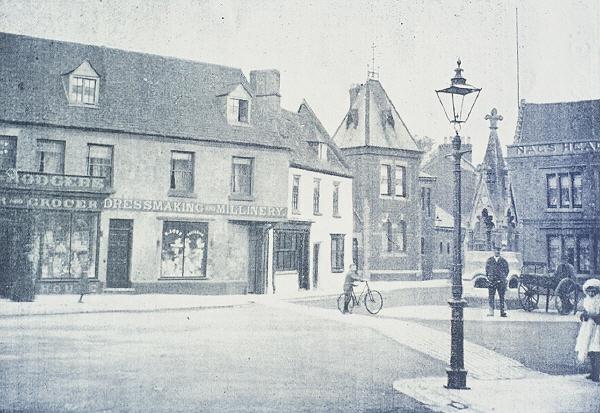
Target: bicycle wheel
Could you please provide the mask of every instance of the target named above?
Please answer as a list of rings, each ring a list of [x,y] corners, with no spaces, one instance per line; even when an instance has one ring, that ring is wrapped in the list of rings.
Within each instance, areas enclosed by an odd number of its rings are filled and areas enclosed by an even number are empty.
[[[376,290],[370,290],[365,294],[364,301],[365,307],[369,313],[373,314],[377,314],[381,309],[383,305],[383,298],[381,294]]]
[[[339,311],[343,313],[345,300],[345,293],[343,293],[338,297],[337,302],[337,304]],[[352,312],[354,305],[354,299],[351,298],[350,302],[348,304],[348,312],[352,313]]]

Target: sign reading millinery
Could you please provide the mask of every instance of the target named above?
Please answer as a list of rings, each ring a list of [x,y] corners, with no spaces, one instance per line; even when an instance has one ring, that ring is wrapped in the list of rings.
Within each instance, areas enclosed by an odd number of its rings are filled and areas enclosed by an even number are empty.
[[[582,141],[578,142],[546,143],[527,145],[508,145],[508,157],[531,156],[545,156],[552,155],[575,154],[594,152],[600,152],[600,141]]]
[[[64,191],[95,192],[103,191],[107,189],[105,178],[101,177],[66,175],[59,175],[20,171],[11,173],[0,173],[0,186],[19,189],[34,189]]]
[[[287,207],[223,204],[207,204],[195,202],[167,200],[144,200],[112,198],[108,198],[104,200],[103,209],[144,211],[149,212],[167,212],[189,214],[218,215],[224,215],[246,217],[277,218],[285,219],[287,215]]]

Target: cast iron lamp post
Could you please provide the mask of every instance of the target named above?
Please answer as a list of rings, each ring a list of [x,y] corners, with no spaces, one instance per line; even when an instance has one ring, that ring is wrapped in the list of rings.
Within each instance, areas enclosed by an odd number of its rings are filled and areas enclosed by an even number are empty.
[[[454,160],[454,181],[453,214],[454,221],[453,238],[452,296],[448,301],[451,308],[451,349],[450,366],[447,370],[448,379],[446,387],[452,389],[467,389],[466,381],[467,373],[464,367],[464,347],[463,310],[466,302],[462,297],[462,280],[461,215],[461,157],[466,151],[461,151],[461,139],[459,135],[461,124],[467,121],[478,97],[481,89],[467,84],[462,74],[461,62],[459,58],[450,87],[435,91],[449,121],[454,126],[455,134],[452,140],[452,156]]]

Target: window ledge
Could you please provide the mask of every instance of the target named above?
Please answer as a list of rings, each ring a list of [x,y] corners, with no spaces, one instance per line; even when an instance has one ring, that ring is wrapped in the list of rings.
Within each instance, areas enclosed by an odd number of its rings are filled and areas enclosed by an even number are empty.
[[[170,197],[192,198],[197,198],[197,194],[195,193],[185,191],[181,191],[170,189],[167,195]]]
[[[342,218],[341,215],[332,215],[333,218],[337,219],[341,219]]]
[[[205,281],[210,279],[207,277],[162,277],[158,278],[158,281]]]
[[[293,210],[290,212],[294,215],[301,215],[301,212],[298,210]]]
[[[334,273],[342,273],[345,271],[342,269],[331,269],[331,272]]]
[[[69,102],[68,105],[70,107],[82,107],[87,108],[100,109],[100,107],[96,104],[89,104],[73,103]]]
[[[251,195],[237,194],[230,194],[227,198],[231,201],[248,201],[252,202],[255,201],[255,196]]]
[[[321,216],[324,214],[320,212],[313,212],[313,215],[317,216]]]
[[[554,213],[560,212],[564,213],[565,212],[572,213],[576,213],[583,212],[583,207],[567,208],[563,208],[546,208],[546,212],[550,212],[551,213],[556,212]]]

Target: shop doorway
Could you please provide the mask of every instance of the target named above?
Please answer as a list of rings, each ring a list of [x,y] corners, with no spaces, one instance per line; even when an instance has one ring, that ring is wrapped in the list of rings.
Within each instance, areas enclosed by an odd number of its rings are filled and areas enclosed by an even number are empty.
[[[250,226],[249,235],[249,261],[248,269],[249,273],[248,280],[248,293],[255,294],[264,294],[266,289],[266,262],[267,240],[266,231],[263,226],[257,225]]]
[[[2,218],[0,218],[0,296],[4,297],[8,297],[11,285],[15,281],[16,277],[14,254],[15,252],[15,231],[11,220]]]
[[[131,249],[132,245],[133,220],[119,219],[110,219],[109,226],[109,235],[108,252],[107,267],[106,288],[131,288],[130,275]]]

